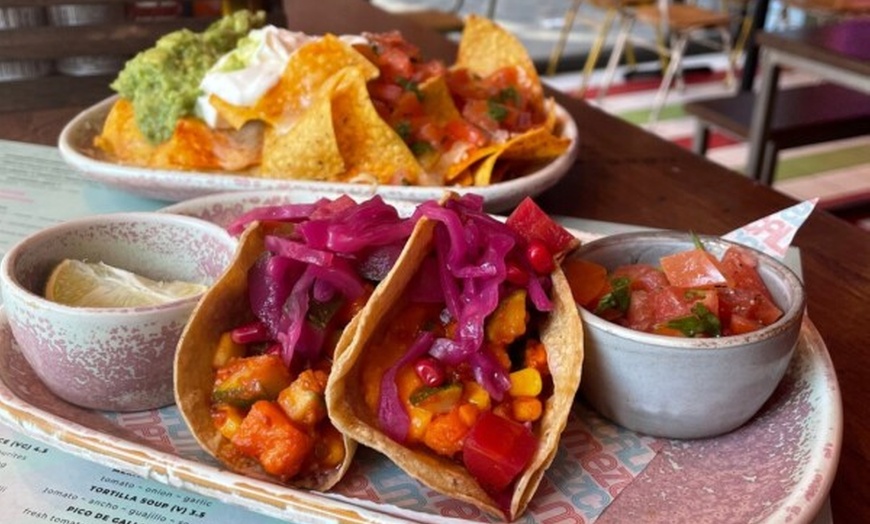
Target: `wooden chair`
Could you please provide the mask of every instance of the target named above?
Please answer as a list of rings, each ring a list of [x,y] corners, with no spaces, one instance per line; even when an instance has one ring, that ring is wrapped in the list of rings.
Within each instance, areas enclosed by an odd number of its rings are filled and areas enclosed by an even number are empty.
[[[606,68],[604,82],[598,94],[598,101],[602,102],[613,79],[622,54],[630,37],[635,22],[643,23],[654,28],[657,40],[653,46],[667,64],[663,74],[663,78],[655,98],[650,118],[651,123],[655,122],[666,101],[670,89],[675,80],[680,88],[683,88],[682,61],[689,41],[697,41],[711,47],[720,47],[728,58],[728,67],[726,73],[726,82],[730,85],[734,83],[736,55],[733,53],[731,32],[732,16],[727,10],[718,10],[699,7],[694,5],[672,3],[668,0],[657,0],[656,5],[645,5],[632,8],[631,15],[623,18],[620,31]],[[721,43],[712,42],[706,38],[706,32],[712,30],[720,35]],[[637,45],[650,46],[649,42],[633,39]]]
[[[132,20],[125,14],[87,21],[73,20],[67,25],[50,25],[52,12],[57,15],[74,3],[79,7],[123,9],[126,3],[120,0],[38,0],[0,0],[0,10],[5,14],[14,13],[16,9],[45,9],[44,24],[0,29],[0,63],[46,63],[54,65],[31,78],[17,78],[0,81],[0,112],[31,111],[58,107],[90,105],[112,94],[108,87],[127,58],[144,49],[151,47],[161,35],[183,28],[201,32],[217,17],[151,17],[147,20]],[[115,68],[101,67],[97,69],[69,69],[65,72],[58,65],[83,57],[93,60],[99,58],[114,58]],[[268,22],[278,25],[286,25],[283,14],[271,11]]]
[[[546,75],[551,76],[555,74],[569,36],[574,26],[577,21],[594,29],[595,35],[584,65],[579,86],[579,95],[586,91],[591,75],[595,68],[606,40],[615,21],[624,19],[632,14],[631,8],[652,4],[656,0],[588,0],[591,6],[604,11],[603,19],[595,19],[584,17],[578,17],[578,13],[587,2],[587,0],[573,0],[564,15],[559,37],[551,52],[546,71]],[[632,46],[627,46],[625,51],[628,62],[633,65],[635,60]]]

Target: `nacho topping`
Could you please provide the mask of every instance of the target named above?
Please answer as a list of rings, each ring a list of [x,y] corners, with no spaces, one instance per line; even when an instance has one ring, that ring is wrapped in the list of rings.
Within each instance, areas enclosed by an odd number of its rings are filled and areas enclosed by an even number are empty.
[[[243,10],[218,20],[200,34],[184,29],[170,33],[160,38],[154,47],[141,52],[127,63],[111,87],[125,99],[132,101],[135,111],[135,123],[151,144],[167,141],[171,137],[179,119],[192,114],[199,91],[199,84],[208,69],[224,54],[232,50],[239,39],[247,34],[252,28],[262,26],[265,20],[265,12],[254,13]]]
[[[544,98],[543,89],[528,55],[515,37],[483,17],[469,16],[454,66],[423,57],[419,49],[396,31],[355,35],[307,35],[271,26],[247,31],[262,24],[261,15],[234,15],[202,34],[179,32],[165,37],[129,65],[113,85],[122,96],[115,106],[132,103],[132,109],[113,110],[94,144],[114,161],[156,168],[235,171],[261,177],[397,185],[460,186],[493,184],[525,173],[565,152],[571,140],[560,136],[552,101]],[[229,30],[233,38],[215,37],[212,31]]]

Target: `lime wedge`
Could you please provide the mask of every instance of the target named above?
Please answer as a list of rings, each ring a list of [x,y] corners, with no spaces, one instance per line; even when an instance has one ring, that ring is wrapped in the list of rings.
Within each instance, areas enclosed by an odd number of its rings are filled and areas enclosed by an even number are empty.
[[[205,290],[206,286],[194,283],[178,281],[157,281],[99,262],[86,262],[78,260],[66,259],[54,268],[46,285],[45,296],[48,300],[66,305],[80,307],[126,307],[156,305],[199,294]]]

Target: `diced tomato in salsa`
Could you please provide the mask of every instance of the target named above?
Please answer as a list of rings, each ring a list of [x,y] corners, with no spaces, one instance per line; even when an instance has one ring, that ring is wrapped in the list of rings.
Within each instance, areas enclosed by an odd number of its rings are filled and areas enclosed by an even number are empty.
[[[608,274],[603,285],[597,279],[596,274],[607,270],[586,268],[582,271],[572,270],[570,261],[563,264],[570,285],[579,305],[594,312],[603,318],[636,330],[672,336],[722,336],[749,332],[776,322],[783,315],[757,271],[758,260],[749,250],[732,246],[719,261],[709,253],[698,248],[661,258],[662,269],[646,264],[631,264],[618,267]],[[597,294],[588,290],[597,289]]]

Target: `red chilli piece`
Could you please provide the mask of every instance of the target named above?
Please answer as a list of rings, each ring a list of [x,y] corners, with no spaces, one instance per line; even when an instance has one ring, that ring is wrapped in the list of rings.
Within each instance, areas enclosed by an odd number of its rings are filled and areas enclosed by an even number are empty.
[[[432,357],[423,357],[415,362],[414,367],[415,372],[425,385],[431,387],[436,387],[440,386],[445,382],[446,374],[444,367],[438,360]]]
[[[529,281],[529,275],[527,271],[515,264],[508,262],[506,265],[506,280],[511,283],[519,287],[525,287]]]
[[[247,324],[237,327],[231,331],[231,338],[235,343],[243,345],[268,341],[272,339],[266,326],[262,321],[254,321]]]

